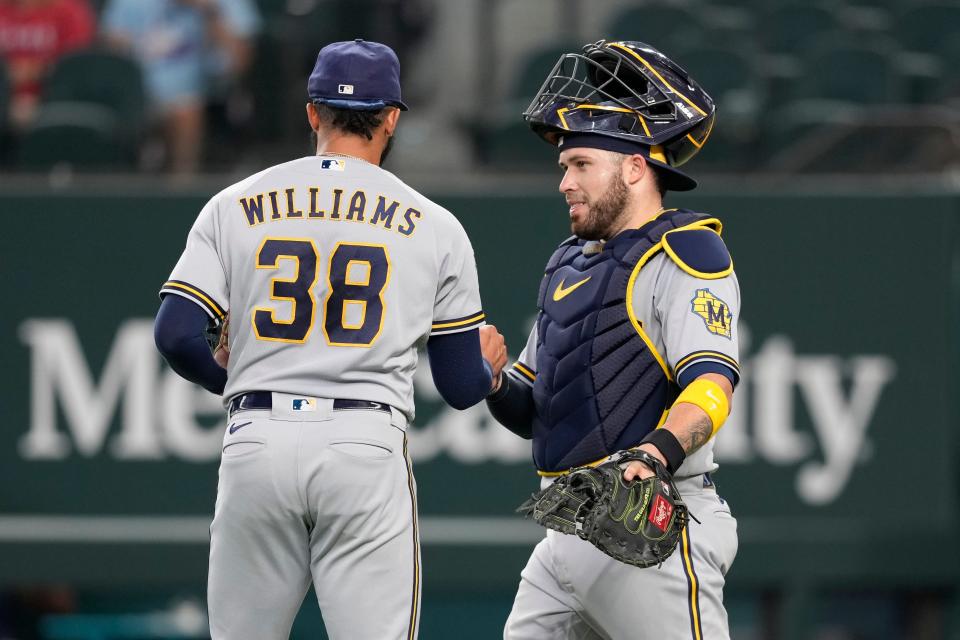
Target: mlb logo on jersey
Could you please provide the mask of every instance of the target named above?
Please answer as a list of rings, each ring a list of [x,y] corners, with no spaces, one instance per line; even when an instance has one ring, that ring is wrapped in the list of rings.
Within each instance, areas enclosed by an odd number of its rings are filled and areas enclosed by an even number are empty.
[[[317,403],[315,399],[311,398],[296,398],[292,400],[292,411],[316,411]]]
[[[338,84],[338,93],[344,95],[353,95],[354,91],[354,86],[350,84]]]
[[[323,159],[321,162],[321,169],[330,170],[340,171],[344,171],[345,167],[345,163],[343,161],[336,159]]]

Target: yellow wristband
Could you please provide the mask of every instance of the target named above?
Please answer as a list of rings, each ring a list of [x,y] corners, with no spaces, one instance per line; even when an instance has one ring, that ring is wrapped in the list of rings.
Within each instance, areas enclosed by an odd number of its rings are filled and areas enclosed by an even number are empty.
[[[729,403],[726,395],[721,387],[716,383],[708,379],[698,378],[689,384],[681,393],[675,401],[674,406],[679,403],[688,403],[696,405],[705,411],[711,420],[713,430],[711,436],[719,430],[725,421],[729,413]]]

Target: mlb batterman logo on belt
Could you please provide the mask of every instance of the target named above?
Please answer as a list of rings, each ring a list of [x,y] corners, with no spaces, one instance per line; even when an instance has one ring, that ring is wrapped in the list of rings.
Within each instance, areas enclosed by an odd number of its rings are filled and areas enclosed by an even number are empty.
[[[302,411],[307,412],[316,410],[316,400],[312,398],[297,398],[292,400],[292,411]]]

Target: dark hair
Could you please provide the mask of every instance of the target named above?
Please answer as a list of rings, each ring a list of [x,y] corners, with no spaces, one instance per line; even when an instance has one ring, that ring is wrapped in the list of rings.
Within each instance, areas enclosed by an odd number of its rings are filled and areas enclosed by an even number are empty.
[[[382,125],[387,108],[375,111],[362,111],[333,107],[322,103],[314,102],[313,104],[320,121],[325,125],[346,133],[364,137],[368,140],[372,140],[374,131]]]
[[[655,187],[659,192],[661,199],[665,198],[668,189],[664,185],[664,181],[663,170],[649,162],[648,167],[654,170],[653,172]]]
[[[665,184],[667,180],[664,175],[665,171],[659,167],[648,161],[647,167],[652,170],[654,185],[660,195],[661,199],[665,198],[667,191]],[[619,152],[615,152],[620,156],[619,163],[624,161],[630,156]]]

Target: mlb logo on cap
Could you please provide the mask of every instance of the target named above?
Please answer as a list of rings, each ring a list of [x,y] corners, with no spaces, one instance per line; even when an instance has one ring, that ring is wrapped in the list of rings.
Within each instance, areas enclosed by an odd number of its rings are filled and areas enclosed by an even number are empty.
[[[351,41],[335,42],[323,47],[317,57],[315,66],[308,80],[308,96],[312,102],[325,104],[335,108],[372,111],[391,106],[407,111],[407,107],[402,101],[401,96],[399,59],[391,48],[379,43],[356,39]]]
[[[297,398],[292,400],[292,411],[316,411],[316,400],[312,398]]]

